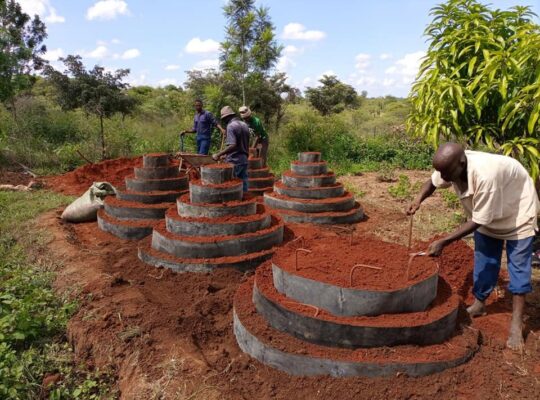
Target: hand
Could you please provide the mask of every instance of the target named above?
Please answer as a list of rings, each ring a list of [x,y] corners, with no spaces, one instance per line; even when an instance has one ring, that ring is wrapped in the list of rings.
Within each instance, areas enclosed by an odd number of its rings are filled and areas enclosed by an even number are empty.
[[[220,154],[216,153],[212,155],[212,159],[215,161],[218,161],[219,159],[219,155]]]
[[[428,256],[435,257],[436,257],[440,256],[444,248],[447,244],[445,240],[439,240],[432,242],[429,246],[427,252]]]
[[[186,131],[181,131],[180,134],[182,136],[184,136],[186,133]]]
[[[408,205],[405,211],[407,215],[413,215],[417,212],[420,207],[420,203],[416,201],[414,201]]]

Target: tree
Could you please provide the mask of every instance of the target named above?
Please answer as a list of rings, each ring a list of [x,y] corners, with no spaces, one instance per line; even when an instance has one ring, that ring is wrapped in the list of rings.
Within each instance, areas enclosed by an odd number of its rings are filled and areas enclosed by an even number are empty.
[[[124,116],[132,112],[136,104],[135,99],[126,93],[129,85],[122,80],[129,74],[129,69],[120,69],[110,73],[100,66],[96,66],[91,70],[86,70],[79,56],[70,55],[60,59],[67,69],[62,73],[49,66],[45,70],[45,74],[57,90],[57,103],[65,110],[72,110],[81,107],[86,113],[96,115],[100,121],[100,135],[102,159],[106,159],[106,144],[104,128],[104,119],[109,118],[118,112]]]
[[[221,45],[220,66],[226,80],[240,83],[239,87],[240,93],[232,93],[237,97],[241,98],[243,104],[254,103],[262,83],[269,77],[277,62],[282,52],[282,46],[277,43],[275,39],[274,27],[269,17],[268,8],[263,7],[255,8],[255,0],[229,0],[229,2],[223,9],[228,22],[225,41]]]
[[[540,27],[532,21],[534,15],[528,7],[514,7],[507,11],[493,10],[475,0],[451,0],[432,9],[433,20],[425,32],[429,43],[429,48],[409,97],[413,107],[407,121],[408,130],[435,146],[442,140],[458,140],[473,146],[483,144],[496,151],[519,158],[528,166],[534,179],[539,176],[540,154],[538,150],[540,131],[538,122],[540,111]]]
[[[46,52],[46,47],[42,43],[47,36],[45,25],[36,14],[33,19],[27,14],[22,11],[20,6],[15,0],[0,0],[0,101],[9,105],[16,120],[16,111],[14,103],[14,97],[19,91],[29,88],[35,80],[31,73],[42,69],[45,63],[41,56]]]
[[[328,115],[332,113],[339,113],[347,108],[356,108],[359,104],[358,94],[352,86],[345,84],[338,80],[336,76],[332,75],[324,75],[319,81],[323,86],[314,88],[310,87],[306,88],[306,97],[313,107],[319,111],[323,115]]]

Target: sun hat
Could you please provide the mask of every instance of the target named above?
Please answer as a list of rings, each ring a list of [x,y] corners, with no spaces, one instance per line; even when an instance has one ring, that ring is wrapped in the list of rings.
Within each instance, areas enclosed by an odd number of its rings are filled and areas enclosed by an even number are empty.
[[[228,116],[236,114],[235,113],[231,106],[224,106],[221,110],[221,119],[222,119]]]
[[[242,106],[241,108],[240,106],[239,112],[242,118],[246,118],[250,116],[251,116],[251,112],[250,108],[246,106]]]

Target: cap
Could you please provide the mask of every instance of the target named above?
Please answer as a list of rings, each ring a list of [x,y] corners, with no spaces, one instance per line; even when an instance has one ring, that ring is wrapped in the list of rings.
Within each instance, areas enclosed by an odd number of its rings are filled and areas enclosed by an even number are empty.
[[[246,118],[250,116],[251,116],[251,112],[250,108],[246,106],[241,106],[239,110],[240,115],[242,118]]]

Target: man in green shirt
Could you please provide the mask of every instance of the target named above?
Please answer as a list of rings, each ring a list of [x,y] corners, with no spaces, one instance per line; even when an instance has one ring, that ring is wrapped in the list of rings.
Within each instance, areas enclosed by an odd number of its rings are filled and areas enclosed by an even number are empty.
[[[254,116],[248,106],[242,106],[239,110],[239,114],[244,121],[249,127],[251,132],[256,136],[256,140],[253,147],[257,147],[259,144],[261,145],[260,156],[262,159],[263,167],[266,167],[267,163],[267,156],[269,144],[269,137],[262,124],[259,118]]]

